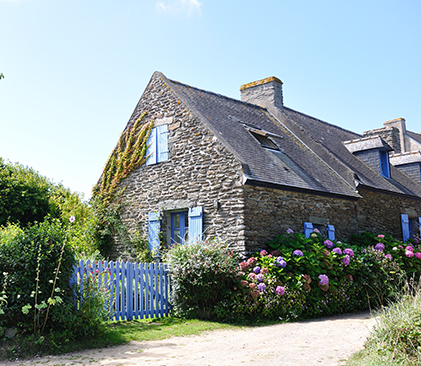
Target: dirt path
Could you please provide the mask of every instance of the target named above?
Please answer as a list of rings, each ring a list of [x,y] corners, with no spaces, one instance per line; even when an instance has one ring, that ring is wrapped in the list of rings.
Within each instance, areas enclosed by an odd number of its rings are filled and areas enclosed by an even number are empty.
[[[283,324],[239,330],[222,330],[189,337],[175,337],[159,341],[141,342],[132,342],[126,345],[111,348],[92,350],[59,356],[44,357],[23,362],[7,362],[6,366],[27,365],[105,365],[109,366],[136,365],[167,366],[193,366],[276,365],[292,365],[305,366],[316,365],[331,366],[344,365],[347,358],[353,353],[361,349],[375,321],[368,312],[356,314],[348,314],[309,321]]]

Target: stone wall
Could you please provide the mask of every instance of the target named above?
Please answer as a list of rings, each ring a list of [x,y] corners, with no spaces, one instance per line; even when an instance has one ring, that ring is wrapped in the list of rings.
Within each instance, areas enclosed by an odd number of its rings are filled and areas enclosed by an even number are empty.
[[[306,193],[293,192],[250,186],[244,186],[245,216],[245,238],[247,245],[247,254],[253,253],[265,247],[265,242],[280,234],[284,234],[289,227],[296,232],[303,233],[303,222],[310,222],[324,228],[328,225],[334,225],[336,238],[348,241],[351,235],[361,233],[365,231],[389,233],[398,239],[402,240],[401,214],[407,214],[411,218],[421,217],[421,202],[396,196],[378,193],[360,189],[359,194],[363,197],[357,201],[314,195]]]
[[[357,225],[356,216],[356,202],[349,200],[303,193],[250,186],[244,186],[246,207],[245,212],[246,236],[247,250],[252,253],[265,247],[265,242],[270,239],[279,234],[284,234],[289,227],[296,232],[303,233],[303,226],[304,222],[311,222],[322,227],[329,225],[335,225],[336,238],[347,238],[354,232]]]
[[[382,194],[368,190],[363,189],[359,189],[359,193],[363,198],[358,201],[357,210],[358,232],[366,231],[381,232],[385,232],[390,234],[396,238],[402,240],[401,214],[407,214],[411,218],[421,217],[421,201],[407,199],[400,196],[395,196],[386,194]]]
[[[144,121],[154,120],[158,123],[169,123],[169,157],[168,161],[148,166],[142,166],[129,175],[121,184],[126,187],[123,195],[121,215],[124,223],[131,232],[140,231],[146,238],[148,233],[148,212],[163,211],[163,233],[164,241],[167,236],[165,231],[169,225],[167,213],[196,206],[203,206],[204,234],[209,237],[216,237],[229,242],[239,252],[244,251],[244,226],[242,213],[244,204],[240,186],[240,180],[242,176],[241,166],[196,116],[189,113],[186,106],[180,101],[161,77],[154,75],[137,106],[129,122],[133,123],[143,111],[149,111]],[[131,248],[125,248],[117,239],[114,258]]]

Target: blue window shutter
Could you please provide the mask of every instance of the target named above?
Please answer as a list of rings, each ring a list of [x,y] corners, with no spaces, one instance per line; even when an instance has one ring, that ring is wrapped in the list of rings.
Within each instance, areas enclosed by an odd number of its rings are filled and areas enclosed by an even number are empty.
[[[333,225],[327,225],[328,239],[331,240],[335,240],[335,229]]]
[[[156,135],[157,129],[153,128],[149,136],[147,143],[148,148],[147,146],[146,156],[150,155],[146,162],[146,165],[150,165],[158,163],[157,162],[157,150]]]
[[[305,234],[306,238],[309,238],[311,233],[313,232],[313,224],[309,222],[305,222],[304,225],[304,236]]]
[[[197,206],[199,207],[194,207],[189,209],[189,241],[192,243],[202,240],[203,222],[203,207],[201,206]]]
[[[379,151],[380,165],[380,172],[382,176],[390,178],[390,174],[389,157],[387,152],[385,151]]]
[[[168,125],[162,125],[157,127],[157,147],[158,145],[157,154],[157,162],[162,162],[168,160],[168,156],[169,152],[168,147]]]
[[[153,255],[155,256],[159,256],[159,249],[160,241],[159,236],[161,228],[160,212],[150,212],[148,215],[148,238],[149,250],[152,251]]]
[[[418,225],[419,229],[418,233],[420,236],[421,238],[421,217],[418,217]]]
[[[401,214],[402,231],[403,237],[403,242],[406,242],[410,237],[410,228],[408,215],[404,214]]]

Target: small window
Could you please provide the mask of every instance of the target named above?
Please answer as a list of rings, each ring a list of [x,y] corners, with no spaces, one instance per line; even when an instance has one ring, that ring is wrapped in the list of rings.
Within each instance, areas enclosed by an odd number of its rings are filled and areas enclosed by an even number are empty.
[[[267,133],[263,132],[258,130],[250,129],[250,133],[256,138],[261,145],[263,147],[269,149],[275,150],[279,150],[278,146],[268,137]]]
[[[380,165],[380,172],[383,177],[391,178],[390,177],[390,173],[389,158],[387,151],[379,151]]]

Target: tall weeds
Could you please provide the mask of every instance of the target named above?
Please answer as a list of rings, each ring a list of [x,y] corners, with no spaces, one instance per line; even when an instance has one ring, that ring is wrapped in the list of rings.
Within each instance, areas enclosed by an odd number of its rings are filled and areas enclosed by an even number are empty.
[[[365,345],[365,349],[352,357],[347,364],[349,366],[369,366],[373,365],[396,366],[410,366],[421,365],[421,281],[416,281],[412,278],[406,282],[401,290],[399,299],[395,302],[390,304],[390,306],[381,308],[376,319],[376,324],[372,332]]]

